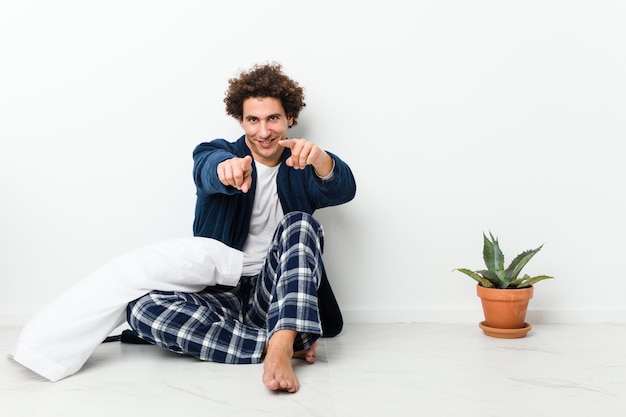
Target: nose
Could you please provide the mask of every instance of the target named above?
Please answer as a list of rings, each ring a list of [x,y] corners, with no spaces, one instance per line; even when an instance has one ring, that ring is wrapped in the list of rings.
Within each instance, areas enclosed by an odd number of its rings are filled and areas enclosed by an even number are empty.
[[[266,121],[261,121],[260,123],[259,130],[258,134],[259,138],[263,139],[263,140],[268,138],[271,134],[269,127],[269,126]]]

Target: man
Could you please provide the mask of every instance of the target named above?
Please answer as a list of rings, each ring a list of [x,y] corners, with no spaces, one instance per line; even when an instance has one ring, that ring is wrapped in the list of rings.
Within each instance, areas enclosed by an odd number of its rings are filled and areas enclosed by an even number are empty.
[[[352,172],[345,162],[306,139],[287,138],[288,129],[297,124],[299,113],[305,105],[302,86],[283,74],[280,64],[258,65],[230,81],[225,101],[227,113],[239,121],[245,134],[234,143],[219,139],[198,145],[194,151],[194,178],[197,190],[194,235],[218,240],[228,246],[243,252],[242,277],[232,286],[209,286],[200,292],[154,291],[130,303],[127,310],[128,323],[141,338],[156,345],[205,360],[229,363],[264,363],[263,382],[270,390],[296,392],[300,386],[291,364],[292,356],[314,364],[316,357],[317,339],[321,336],[334,336],[342,330],[341,314],[327,279],[322,261],[323,228],[311,215],[316,209],[346,203],[355,196],[356,186]]]

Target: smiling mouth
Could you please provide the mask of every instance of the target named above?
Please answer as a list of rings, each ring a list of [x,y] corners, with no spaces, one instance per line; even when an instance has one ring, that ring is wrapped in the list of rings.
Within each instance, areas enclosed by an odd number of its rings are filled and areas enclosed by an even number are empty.
[[[266,146],[270,144],[276,140],[277,139],[263,140],[258,140],[258,139],[255,141],[261,145],[266,145]]]

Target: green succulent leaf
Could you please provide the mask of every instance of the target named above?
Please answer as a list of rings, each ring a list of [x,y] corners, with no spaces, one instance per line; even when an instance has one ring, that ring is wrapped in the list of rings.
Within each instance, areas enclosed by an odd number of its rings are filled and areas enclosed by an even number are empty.
[[[542,244],[541,246],[535,249],[525,251],[516,256],[516,257],[506,269],[505,278],[508,281],[515,281],[523,268],[537,252],[539,252],[543,246]]]
[[[480,271],[475,271],[478,273],[486,279],[492,284],[492,287],[499,288],[503,288],[502,280],[500,278],[496,273],[488,270],[478,270]]]
[[[476,272],[465,268],[456,268],[455,270],[463,273],[469,276],[473,279],[475,280],[484,287],[490,288],[495,286],[487,279]]]
[[[488,270],[495,274],[502,279],[504,278],[504,256],[499,246],[498,240],[490,233],[491,240],[483,233],[484,241],[483,254],[483,258]]]
[[[542,275],[531,277],[528,275],[524,275],[524,277],[513,281],[510,285],[513,288],[523,288],[531,286],[540,281],[547,279],[552,279],[555,277],[544,275]]]
[[[510,288],[524,288],[524,281],[529,277],[528,275],[524,275],[524,277],[520,278],[518,278],[510,282],[509,285]]]

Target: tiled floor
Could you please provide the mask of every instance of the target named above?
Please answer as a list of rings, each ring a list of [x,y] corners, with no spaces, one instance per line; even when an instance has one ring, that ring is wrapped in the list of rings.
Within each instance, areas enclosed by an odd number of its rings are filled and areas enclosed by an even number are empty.
[[[16,327],[0,327],[0,415],[8,417],[139,416],[322,416],[326,417],[371,416],[493,416],[498,417],[579,416],[626,417],[626,324],[593,324],[577,325],[536,324],[526,338],[518,339],[496,339],[484,335],[476,324],[347,324],[343,333],[334,339],[323,339],[318,350],[318,361],[313,365],[293,360],[302,386],[297,394],[276,394],[265,389],[261,382],[262,365],[228,365],[204,363],[150,346],[110,343],[101,345],[80,372],[56,383],[47,382],[6,357],[19,331]]]

